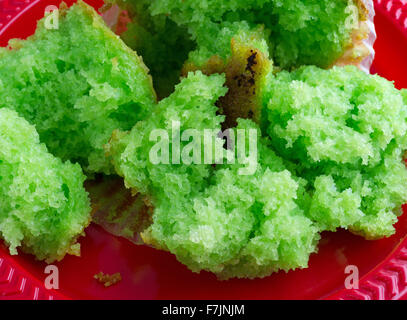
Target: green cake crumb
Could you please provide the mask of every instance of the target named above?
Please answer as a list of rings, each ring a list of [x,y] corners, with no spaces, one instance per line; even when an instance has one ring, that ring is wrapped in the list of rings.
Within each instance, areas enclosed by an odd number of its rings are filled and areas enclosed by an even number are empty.
[[[215,167],[210,164],[192,165],[181,164],[177,165],[152,164],[149,158],[149,152],[154,145],[149,138],[151,131],[159,128],[171,131],[171,122],[178,119],[181,124],[181,133],[190,128],[220,130],[224,117],[217,115],[216,99],[225,94],[226,89],[222,86],[225,80],[222,75],[205,76],[199,71],[188,75],[176,88],[175,92],[169,97],[161,101],[149,119],[140,122],[129,132],[116,132],[107,148],[108,153],[112,156],[117,172],[125,178],[126,186],[144,195],[153,208],[152,224],[142,234],[144,241],[158,248],[167,250],[176,255],[177,259],[196,272],[206,270],[216,273],[219,278],[226,279],[233,277],[264,277],[279,269],[289,270],[301,267],[307,267],[309,255],[314,252],[319,238],[318,229],[303,213],[295,201],[299,187],[299,183],[284,166],[283,161],[269,148],[267,140],[261,140],[258,165],[253,176],[237,174],[242,165],[219,165]],[[254,129],[260,134],[258,126],[250,120],[240,120],[237,129]],[[174,154],[169,150],[170,159]]]
[[[11,254],[17,254],[17,248],[21,247],[23,251],[33,254],[39,259],[49,262],[60,260],[67,254],[80,255],[80,246],[77,242],[77,238],[83,234],[84,229],[90,222],[90,204],[87,193],[83,186],[85,178],[79,165],[68,162],[64,163],[50,154],[45,145],[40,143],[38,135],[34,127],[25,120],[19,117],[16,112],[6,108],[0,108],[0,234],[9,248]]]
[[[284,72],[269,76],[269,82],[266,86],[264,98],[264,111],[267,116],[267,133],[270,137],[274,150],[285,159],[293,162],[293,172],[308,181],[307,189],[312,194],[308,216],[318,223],[322,230],[334,230],[340,227],[349,229],[370,239],[388,236],[394,233],[393,225],[401,211],[401,206],[407,198],[407,172],[403,159],[403,154],[407,147],[407,108],[401,92],[394,88],[394,84],[376,75],[368,75],[352,66],[342,68],[336,67],[330,70],[322,70],[315,67],[303,67],[292,73]]]
[[[59,29],[46,29],[45,19],[40,20],[35,34],[27,40],[11,40],[9,48],[0,48],[0,108],[5,107],[16,110],[18,114],[36,126],[42,142],[46,144],[51,153],[65,160],[79,162],[87,173],[100,172],[113,173],[112,167],[104,155],[103,146],[109,139],[114,129],[128,130],[148,113],[155,100],[155,94],[152,88],[151,78],[141,59],[115,35],[107,27],[94,9],[80,1],[69,9],[60,7]]]

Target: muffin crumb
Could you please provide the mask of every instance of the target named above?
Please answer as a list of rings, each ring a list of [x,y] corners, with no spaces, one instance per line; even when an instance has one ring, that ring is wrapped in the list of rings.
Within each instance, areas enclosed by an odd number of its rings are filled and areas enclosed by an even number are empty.
[[[100,283],[104,285],[105,287],[109,287],[116,284],[122,280],[121,274],[120,273],[116,273],[111,275],[107,274],[102,273],[104,272],[99,272],[99,273],[94,275],[94,279],[95,279]]]

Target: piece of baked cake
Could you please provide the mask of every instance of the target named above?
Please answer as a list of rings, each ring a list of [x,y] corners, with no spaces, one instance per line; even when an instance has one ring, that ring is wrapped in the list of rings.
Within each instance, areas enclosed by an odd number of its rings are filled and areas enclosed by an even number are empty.
[[[49,153],[45,145],[40,143],[39,138],[34,126],[18,116],[16,112],[6,108],[0,108],[0,235],[8,246],[11,254],[17,254],[17,248],[21,248],[25,252],[33,254],[39,259],[49,262],[60,260],[67,254],[80,255],[80,246],[76,239],[83,234],[85,228],[90,223],[91,217],[90,201],[83,185],[85,178],[79,165],[68,162],[63,162]]]
[[[18,114],[36,126],[41,142],[45,143],[51,153],[63,159],[79,162],[87,173],[103,172],[108,174],[113,172],[111,165],[105,158],[103,146],[109,139],[114,129],[128,130],[139,120],[149,113],[156,99],[148,71],[140,57],[123,43],[105,24],[95,10],[80,0],[69,9],[62,5],[59,11],[59,24],[57,29],[47,29],[46,18],[39,21],[35,35],[26,40],[11,40],[8,48],[0,48],[0,108],[5,107],[16,110]]]

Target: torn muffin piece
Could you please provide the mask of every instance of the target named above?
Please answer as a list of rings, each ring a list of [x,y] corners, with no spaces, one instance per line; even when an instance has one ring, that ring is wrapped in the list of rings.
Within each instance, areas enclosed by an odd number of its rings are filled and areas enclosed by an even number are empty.
[[[294,202],[299,188],[299,179],[292,176],[283,163],[268,146],[268,142],[259,137],[260,131],[257,125],[250,120],[239,120],[239,126],[230,130],[229,135],[239,136],[244,130],[243,142],[246,146],[255,144],[253,167],[251,174],[241,174],[246,165],[239,162],[229,163],[232,150],[223,147],[224,141],[218,137],[224,117],[217,114],[216,101],[228,91],[223,85],[225,80],[223,75],[206,76],[199,71],[184,78],[171,96],[161,101],[147,120],[138,123],[130,132],[115,132],[107,148],[107,152],[112,158],[117,172],[124,178],[126,186],[146,197],[152,208],[152,223],[141,234],[145,243],[172,253],[194,272],[205,270],[215,273],[222,279],[237,277],[263,277],[279,270],[288,270],[306,267],[311,253],[315,252],[319,236],[318,229]],[[174,141],[167,139],[164,133],[168,131],[168,137],[184,137],[190,129],[197,129],[194,141],[181,139],[180,149],[184,159],[195,160],[190,163],[181,162],[173,163],[179,156],[178,149],[173,149]],[[220,144],[221,153],[216,162],[204,162],[213,151],[216,143]],[[150,155],[157,148],[157,143],[161,146],[159,154],[165,161],[157,163]],[[204,129],[210,129],[214,133],[211,144],[204,137]],[[151,134],[162,133],[162,139],[151,139]],[[171,125],[179,120],[179,132]],[[235,157],[243,156],[240,148]]]
[[[33,254],[40,260],[44,260],[49,263],[63,258],[67,254],[80,255],[80,246],[76,239],[83,234],[91,219],[91,209],[88,195],[83,186],[85,178],[79,165],[68,162],[64,162],[48,153],[45,145],[40,143],[36,129],[13,111],[6,108],[0,108],[0,235],[8,246],[11,254],[17,254],[17,248],[21,248],[25,252]]]
[[[262,103],[262,92],[266,76],[272,69],[272,63],[269,58],[267,45],[263,28],[252,29],[245,23],[235,23],[233,24],[225,24],[219,34],[220,41],[214,42],[209,39],[202,40],[198,45],[199,49],[190,53],[189,59],[185,64],[183,68],[183,76],[190,71],[200,70],[205,74],[209,75],[217,73],[221,74],[224,73],[226,77],[226,84],[228,91],[226,95],[218,100],[217,104],[220,113],[226,116],[224,128],[231,128],[237,126],[237,118],[248,119],[252,119],[256,122],[260,122]]]
[[[148,71],[140,57],[123,43],[106,25],[95,10],[80,0],[69,9],[63,4],[59,11],[59,25],[57,29],[47,29],[46,18],[40,20],[35,34],[26,40],[11,40],[8,48],[0,48],[0,108],[7,107],[15,110],[37,128],[41,141],[45,143],[51,153],[63,159],[79,162],[87,173],[102,172],[108,174],[114,171],[104,154],[103,145],[107,143],[114,129],[128,130],[139,120],[148,114],[156,99]]]
[[[264,95],[264,110],[268,123],[265,132],[271,139],[271,144],[276,152],[285,159],[294,163],[292,172],[308,181],[307,189],[311,196],[308,214],[322,229],[334,231],[338,228],[346,228],[369,239],[374,239],[392,235],[395,231],[393,226],[397,221],[397,217],[401,212],[401,207],[407,198],[407,172],[403,158],[407,145],[407,107],[405,99],[405,90],[400,91],[395,88],[393,83],[376,75],[368,75],[352,66],[334,68],[329,71],[310,66],[301,68],[291,73],[285,71],[269,76]]]

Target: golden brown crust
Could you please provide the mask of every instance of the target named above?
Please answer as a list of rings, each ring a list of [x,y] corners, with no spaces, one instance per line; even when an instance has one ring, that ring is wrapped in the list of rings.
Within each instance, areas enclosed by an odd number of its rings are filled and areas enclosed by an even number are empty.
[[[190,63],[185,64],[181,75],[186,76],[188,72],[192,71],[201,70],[204,74],[208,75],[216,73],[225,73],[226,77],[226,85],[229,89],[226,95],[218,100],[217,104],[222,114],[226,115],[226,119],[224,125],[224,129],[236,127],[238,118],[248,119],[252,119],[257,122],[260,120],[261,110],[261,102],[260,98],[261,84],[270,69],[271,63],[267,56],[259,50],[246,45],[232,38],[231,45],[232,55],[226,63],[218,56],[212,56],[204,66],[198,67]]]
[[[342,56],[333,63],[330,67],[335,66],[339,66],[354,65],[360,67],[363,60],[367,58],[371,53],[371,51],[365,42],[369,37],[371,30],[369,24],[369,10],[366,4],[366,0],[355,0],[359,10],[359,16],[358,27],[353,30],[351,35],[349,44],[346,47],[344,52]]]

